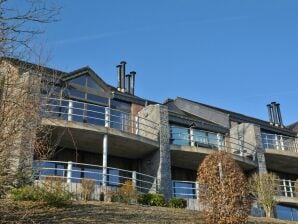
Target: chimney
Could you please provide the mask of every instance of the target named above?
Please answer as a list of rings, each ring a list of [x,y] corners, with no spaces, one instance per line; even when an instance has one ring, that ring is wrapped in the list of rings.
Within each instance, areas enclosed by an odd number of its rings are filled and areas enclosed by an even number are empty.
[[[270,104],[267,105],[269,120],[271,125],[272,123],[273,125],[273,118],[272,109],[272,105]]]
[[[282,115],[281,114],[280,105],[278,102],[276,105],[277,114],[279,122],[279,124],[282,128],[283,126]]]
[[[127,84],[126,82],[127,85],[126,92],[130,94],[131,92],[131,74],[127,74],[126,76]]]
[[[135,80],[136,72],[135,71],[131,71],[130,74],[130,88],[129,86],[130,92],[129,93],[133,95],[134,95],[135,87]]]
[[[118,65],[116,66],[117,70],[117,75],[118,79],[117,86],[118,91],[121,91],[122,88],[121,83],[121,65]]]
[[[120,63],[121,67],[121,92],[125,92],[125,67],[126,63],[125,61],[121,61]]]
[[[277,113],[276,102],[273,102],[271,103],[272,107],[273,114],[274,124],[276,126],[280,125],[279,124]]]

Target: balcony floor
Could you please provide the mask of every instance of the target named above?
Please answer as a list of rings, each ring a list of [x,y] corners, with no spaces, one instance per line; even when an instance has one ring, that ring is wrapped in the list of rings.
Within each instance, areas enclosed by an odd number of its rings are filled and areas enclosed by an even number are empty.
[[[125,132],[112,128],[108,128],[101,126],[61,120],[55,119],[48,119],[46,118],[42,120],[42,124],[53,127],[53,139],[57,139],[61,137],[59,144],[59,146],[70,148],[77,148],[84,151],[99,153],[102,153],[103,147],[103,138],[104,134],[108,134],[108,155],[116,156],[133,159],[141,158],[159,148],[159,142],[137,135]]]
[[[212,149],[208,148],[200,147],[182,146],[178,145],[170,145],[171,153],[172,166],[175,166],[183,168],[197,170],[199,166],[205,157],[205,156],[217,151],[216,149]],[[233,159],[241,166],[243,170],[252,170],[256,168],[257,168],[257,166],[256,162],[249,159],[248,158],[235,155],[231,154]]]
[[[266,149],[265,153],[266,165],[269,170],[277,171],[292,174],[298,174],[298,153],[289,151],[278,150],[272,149]]]

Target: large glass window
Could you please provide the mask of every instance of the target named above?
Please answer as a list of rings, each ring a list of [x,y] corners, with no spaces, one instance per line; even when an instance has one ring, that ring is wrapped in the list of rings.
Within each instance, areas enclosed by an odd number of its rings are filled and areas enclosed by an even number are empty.
[[[175,125],[171,125],[170,128],[171,139],[170,140],[171,144],[182,145],[189,145],[190,143],[189,133],[189,129],[185,127]]]
[[[84,86],[86,86],[87,78],[87,76],[85,75],[81,76],[80,76],[71,80],[70,83],[79,85]]]
[[[102,183],[102,169],[94,168],[86,168],[83,170],[84,176],[84,178],[90,179],[94,179],[96,182],[96,184],[98,184]]]
[[[287,220],[294,221],[298,221],[298,208],[294,207],[287,206],[283,205],[277,205],[276,208],[276,212],[277,218]]]
[[[97,106],[98,105],[87,104],[86,121],[88,123],[103,126],[105,125],[105,107]]]
[[[108,169],[108,178],[107,178],[109,186],[110,185],[114,185],[118,186],[120,184],[119,177],[119,170],[113,169]]]

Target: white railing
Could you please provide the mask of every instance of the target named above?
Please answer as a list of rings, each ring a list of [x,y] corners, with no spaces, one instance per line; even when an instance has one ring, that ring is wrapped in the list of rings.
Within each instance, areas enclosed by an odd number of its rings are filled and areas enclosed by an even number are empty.
[[[171,138],[170,140],[171,144],[182,145],[187,145],[197,147],[203,147],[210,148],[216,150],[224,150],[228,152],[239,156],[246,157],[252,160],[255,160],[256,154],[256,147],[253,145],[245,141],[231,137],[224,138],[223,134],[205,131],[189,128],[183,128],[171,127]]]
[[[266,149],[270,149],[281,150],[285,151],[298,152],[298,139],[296,138],[280,135],[274,134],[262,133],[262,139],[263,147]]]
[[[285,179],[277,179],[279,187],[278,192],[278,196],[291,197],[298,197],[298,182],[296,181]]]
[[[133,116],[129,113],[103,106],[82,102],[67,99],[49,98],[42,98],[42,108],[43,116],[51,118],[56,118],[64,120],[92,124],[107,127],[114,128],[122,131],[139,135],[155,140],[157,140],[159,135],[159,124],[148,119],[138,116]]]
[[[197,199],[198,197],[199,190],[199,186],[198,182],[187,181],[183,181],[173,180],[172,183],[172,193],[173,197],[180,198],[184,198]]]
[[[58,176],[64,179],[66,183],[73,184],[71,183],[78,184],[84,179],[90,179],[94,180],[96,185],[101,186],[121,187],[127,181],[131,181],[136,190],[141,193],[152,192],[157,192],[157,187],[156,178],[153,176],[134,171],[126,170],[117,168],[109,167],[104,167],[96,165],[80,163],[57,161],[35,160],[33,166],[34,172],[34,176],[36,180],[43,180],[49,176]],[[106,175],[104,176],[103,169],[107,169]]]

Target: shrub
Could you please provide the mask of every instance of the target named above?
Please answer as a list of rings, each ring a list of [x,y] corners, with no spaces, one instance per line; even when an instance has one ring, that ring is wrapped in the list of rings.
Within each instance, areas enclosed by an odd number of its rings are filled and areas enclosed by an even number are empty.
[[[175,208],[186,208],[187,206],[187,201],[185,199],[181,198],[173,198],[169,200],[168,203],[168,207]]]
[[[81,191],[83,198],[85,201],[90,200],[93,193],[95,189],[95,180],[91,179],[81,179]]]
[[[140,204],[152,206],[164,206],[166,205],[165,198],[163,194],[159,194],[145,193],[147,194],[142,194],[138,196],[138,203]]]
[[[11,190],[11,196],[13,200],[30,201],[40,201],[41,199],[41,195],[42,191],[41,191],[40,187],[36,186],[36,187],[28,185],[20,188],[16,188]]]
[[[200,186],[200,193],[199,197],[200,203],[203,209],[203,213],[206,219],[206,223],[211,224],[217,223],[218,224],[230,224],[247,223],[248,215],[250,208],[250,202],[248,184],[244,175],[241,169],[227,152],[220,151],[206,156],[199,168],[198,172],[199,176],[198,179]]]
[[[137,200],[137,192],[133,185],[132,181],[128,180],[122,184],[122,186],[115,192],[110,192],[109,194],[112,202],[133,203],[135,203]]]
[[[15,200],[42,201],[52,206],[57,206],[57,207],[65,204],[69,202],[72,196],[72,194],[64,189],[64,181],[61,177],[57,177],[49,176],[50,177],[46,177],[44,183],[41,183],[40,186],[36,186],[30,185],[22,187],[17,189],[13,189],[11,192],[12,198]]]

